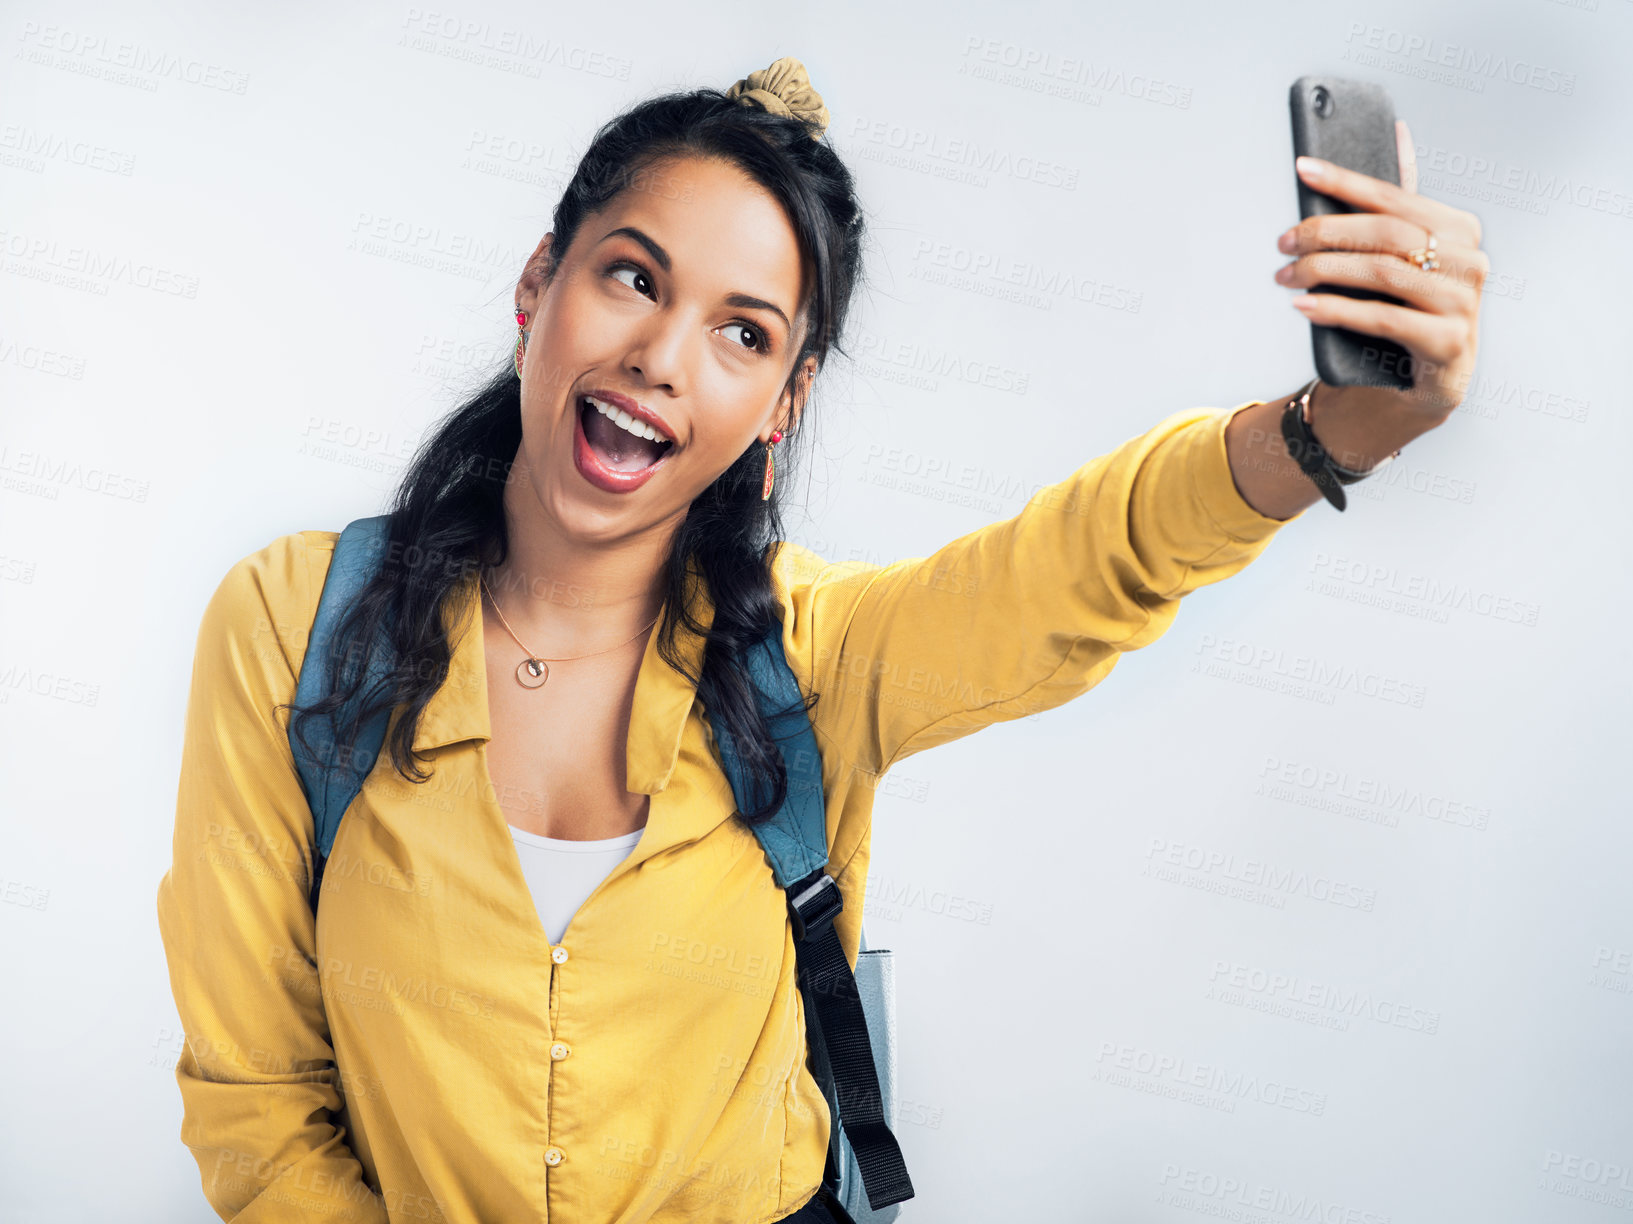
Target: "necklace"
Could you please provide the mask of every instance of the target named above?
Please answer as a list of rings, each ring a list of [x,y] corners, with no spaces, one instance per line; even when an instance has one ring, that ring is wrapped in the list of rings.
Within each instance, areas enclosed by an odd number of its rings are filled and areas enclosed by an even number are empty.
[[[521,642],[504,616],[484,579],[478,578],[504,628],[523,650],[527,656],[516,668],[516,677],[518,684],[525,688],[534,689],[542,688],[549,678],[548,662],[571,661],[609,652],[629,643],[648,631],[657,623],[658,617],[629,639],[603,650],[583,655],[547,660],[537,656]]]

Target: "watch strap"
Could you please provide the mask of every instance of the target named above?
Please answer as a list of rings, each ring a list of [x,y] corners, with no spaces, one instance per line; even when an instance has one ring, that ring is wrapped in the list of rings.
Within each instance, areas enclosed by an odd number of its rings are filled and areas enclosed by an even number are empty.
[[[1373,474],[1399,455],[1398,450],[1367,471],[1358,472],[1338,464],[1315,437],[1309,419],[1310,396],[1319,378],[1312,380],[1285,404],[1281,419],[1281,430],[1289,452],[1304,473],[1311,478],[1326,499],[1340,511],[1345,510],[1347,501],[1342,488]]]

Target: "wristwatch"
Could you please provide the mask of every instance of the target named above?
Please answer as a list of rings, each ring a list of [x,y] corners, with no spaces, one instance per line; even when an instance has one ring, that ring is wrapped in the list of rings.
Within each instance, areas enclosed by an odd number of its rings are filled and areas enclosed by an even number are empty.
[[[1365,472],[1358,472],[1337,464],[1313,434],[1309,418],[1311,392],[1320,380],[1316,377],[1286,403],[1281,419],[1281,429],[1290,454],[1303,472],[1311,478],[1328,501],[1341,512],[1347,507],[1342,486],[1352,484],[1376,472],[1400,455],[1399,449]]]

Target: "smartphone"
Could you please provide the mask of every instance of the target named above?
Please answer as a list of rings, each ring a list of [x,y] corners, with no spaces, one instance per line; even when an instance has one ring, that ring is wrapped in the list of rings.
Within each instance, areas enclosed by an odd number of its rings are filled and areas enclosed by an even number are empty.
[[[1400,185],[1394,108],[1387,92],[1376,84],[1332,76],[1306,75],[1295,80],[1289,93],[1294,156],[1308,155]],[[1312,324],[1312,346],[1317,374],[1328,385],[1363,385],[1408,389],[1413,386],[1411,353],[1396,342],[1343,328]],[[1347,203],[1313,189],[1295,173],[1301,217],[1360,211]],[[1382,292],[1345,285],[1318,285],[1311,290],[1400,304],[1400,299]]]

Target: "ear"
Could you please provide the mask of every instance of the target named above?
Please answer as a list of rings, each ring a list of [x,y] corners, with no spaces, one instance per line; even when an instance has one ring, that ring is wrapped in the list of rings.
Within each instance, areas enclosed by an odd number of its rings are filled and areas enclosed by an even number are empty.
[[[551,267],[554,234],[547,232],[529,257],[517,285],[516,303],[531,318],[536,312],[539,297],[544,291]]]
[[[785,437],[796,429],[803,412],[805,402],[818,369],[817,358],[813,355],[808,357],[790,380],[790,385],[785,388],[779,401],[776,422],[769,428],[781,430]],[[761,439],[762,443],[769,443],[769,429]]]

